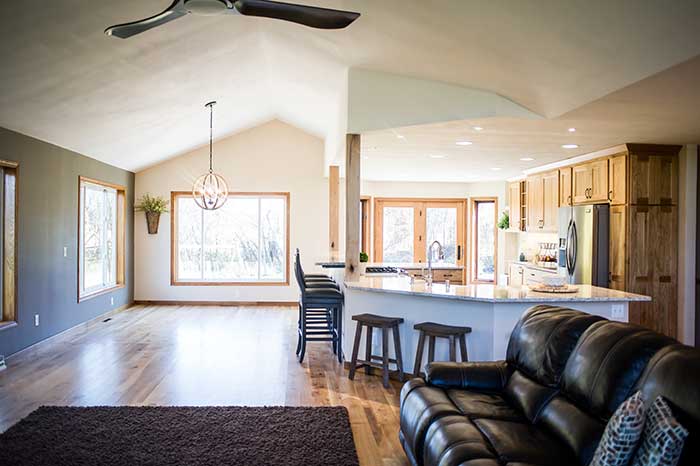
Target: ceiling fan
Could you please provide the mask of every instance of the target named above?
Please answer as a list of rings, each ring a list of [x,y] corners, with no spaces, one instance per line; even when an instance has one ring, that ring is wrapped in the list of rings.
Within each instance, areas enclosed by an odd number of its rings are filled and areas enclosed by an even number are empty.
[[[293,22],[313,28],[328,29],[341,29],[348,26],[359,17],[361,13],[266,0],[175,0],[165,11],[142,20],[111,26],[104,31],[106,35],[125,39],[179,18],[189,14],[210,16],[222,14],[236,14],[270,18]]]

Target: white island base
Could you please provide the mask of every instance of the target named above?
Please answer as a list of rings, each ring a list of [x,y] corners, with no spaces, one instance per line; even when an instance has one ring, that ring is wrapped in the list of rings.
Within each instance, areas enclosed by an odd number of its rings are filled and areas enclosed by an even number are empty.
[[[407,277],[375,278],[362,277],[358,282],[345,283],[345,299],[343,349],[346,360],[350,359],[356,326],[353,315],[368,313],[405,319],[400,328],[400,333],[404,372],[411,373],[413,369],[419,332],[413,328],[415,324],[425,322],[472,327],[472,332],[466,336],[470,361],[489,361],[505,359],[509,336],[520,317],[529,308],[538,304],[545,304],[570,308],[618,321],[628,322],[628,302],[633,301],[649,301],[649,297],[581,284],[577,293],[563,294],[536,293],[526,287],[516,288],[498,288],[494,285],[451,286],[447,290],[444,284],[435,284],[428,289],[422,281],[412,285]],[[448,339],[439,338],[436,343],[435,361],[449,361]],[[381,354],[381,333],[374,331],[373,336],[373,354]],[[360,359],[364,359],[365,337],[364,331],[359,353]],[[393,344],[390,340],[390,357],[394,358]],[[427,347],[424,354],[427,359]]]

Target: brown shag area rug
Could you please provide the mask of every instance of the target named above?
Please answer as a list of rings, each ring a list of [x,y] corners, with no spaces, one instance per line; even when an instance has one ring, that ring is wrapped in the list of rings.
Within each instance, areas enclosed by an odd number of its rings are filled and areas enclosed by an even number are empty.
[[[359,465],[347,410],[343,407],[41,407],[0,435],[0,464],[4,466],[154,466],[158,465],[259,466],[285,465],[290,466]]]

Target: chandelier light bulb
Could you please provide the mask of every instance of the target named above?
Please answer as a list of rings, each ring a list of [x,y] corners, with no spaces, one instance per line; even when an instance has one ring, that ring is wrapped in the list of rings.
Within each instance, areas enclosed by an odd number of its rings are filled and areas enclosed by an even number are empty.
[[[195,181],[192,191],[193,198],[196,204],[201,208],[205,210],[215,210],[223,206],[228,198],[228,185],[223,177],[213,172],[213,107],[217,102],[210,102],[205,105],[210,109],[210,130],[209,153],[209,172],[201,176]]]

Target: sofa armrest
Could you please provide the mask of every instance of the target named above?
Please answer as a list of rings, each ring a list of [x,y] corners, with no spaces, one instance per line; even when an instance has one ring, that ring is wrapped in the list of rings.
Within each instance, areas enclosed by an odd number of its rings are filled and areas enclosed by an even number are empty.
[[[481,391],[499,391],[503,389],[512,372],[508,365],[505,361],[497,361],[493,362],[434,362],[427,365],[426,370],[426,384],[446,389],[452,388],[461,389],[467,389]]]

